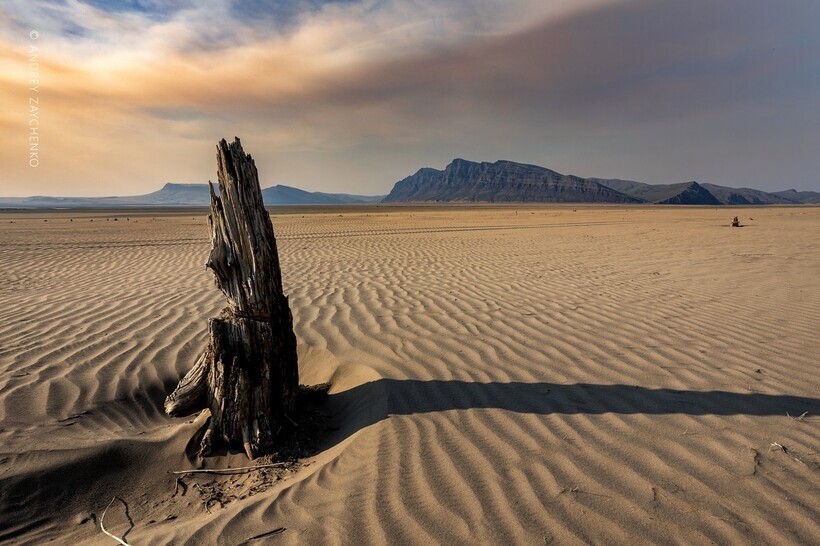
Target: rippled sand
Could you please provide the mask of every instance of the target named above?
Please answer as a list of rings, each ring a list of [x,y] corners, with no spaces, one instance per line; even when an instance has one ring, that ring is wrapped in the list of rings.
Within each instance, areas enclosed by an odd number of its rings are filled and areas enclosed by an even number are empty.
[[[820,416],[820,208],[507,207],[291,209],[274,213],[285,287],[293,309],[303,383],[333,383],[327,406],[335,429],[307,464],[263,492],[206,509],[191,484],[246,479],[242,477],[189,479],[187,494],[176,494],[172,471],[194,465],[189,444],[200,423],[163,415],[161,402],[205,346],[207,320],[224,304],[203,264],[210,246],[202,212],[0,213],[0,540],[112,543],[87,514],[99,515],[115,494],[126,500],[134,525],[125,538],[134,544],[235,543],[284,527],[263,540],[313,544],[474,543],[813,543],[820,534]],[[130,526],[120,504],[106,514],[105,526],[121,536]],[[747,227],[726,227],[736,214]],[[230,465],[245,464],[239,454],[229,456]]]

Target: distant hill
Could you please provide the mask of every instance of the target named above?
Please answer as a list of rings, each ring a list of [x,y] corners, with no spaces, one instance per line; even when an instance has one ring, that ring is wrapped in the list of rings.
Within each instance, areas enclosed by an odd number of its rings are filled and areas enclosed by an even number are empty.
[[[708,205],[722,205],[721,201],[719,200],[703,186],[694,181],[685,183],[673,184],[648,184],[631,181],[619,180],[592,179],[603,185],[639,199],[646,203],[665,204]]]
[[[462,159],[455,159],[443,170],[424,168],[412,175],[396,183],[392,191],[384,198],[383,202],[511,202],[593,202],[638,203],[642,201],[602,185],[594,181],[570,175],[564,175],[539,166],[504,161],[476,163]]]
[[[808,204],[820,204],[820,193],[811,191],[797,191],[793,189],[776,192],[771,194],[788,200],[794,202]]]
[[[178,206],[182,205],[195,206],[207,206],[210,202],[210,196],[207,184],[189,184],[167,183],[160,190],[141,196],[123,197],[114,199],[128,200],[128,204],[137,205]]]
[[[380,202],[383,196],[365,196],[345,194],[334,194],[319,192],[309,192],[298,188],[281,185],[276,185],[262,190],[263,200],[266,205],[292,205],[315,204],[342,204],[365,203],[375,203]]]
[[[724,204],[731,205],[753,205],[776,204],[786,204],[801,203],[804,201],[792,200],[782,197],[775,193],[770,193],[759,190],[747,188],[732,188],[704,183],[703,186],[719,200]]]
[[[396,183],[383,202],[533,202],[632,203],[707,205],[820,204],[820,193],[790,191],[771,193],[748,188],[735,189],[711,184],[700,184],[694,181],[676,184],[651,184],[619,179],[587,178],[561,174],[543,167],[509,161],[474,162],[455,158],[445,169],[423,168]]]
[[[0,207],[29,208],[80,208],[158,206],[209,206],[210,198],[207,184],[190,184],[168,183],[159,190],[145,195],[115,197],[53,197],[39,196],[20,198],[0,198]],[[294,205],[372,203],[380,202],[383,196],[365,196],[346,194],[334,194],[318,192],[311,192],[283,185],[276,185],[262,190],[263,199],[266,205]]]
[[[475,162],[455,158],[444,170],[424,168],[396,183],[388,196],[372,196],[311,192],[284,185],[277,185],[262,189],[265,205],[325,205],[362,203],[439,202],[479,202],[632,203],[716,205],[820,204],[820,192],[789,190],[771,193],[749,188],[731,188],[707,183],[651,184],[619,179],[587,178],[562,174],[543,167],[509,161]],[[0,208],[67,208],[209,206],[208,184],[167,183],[161,189],[144,195],[97,197],[58,197],[44,196],[0,198]]]

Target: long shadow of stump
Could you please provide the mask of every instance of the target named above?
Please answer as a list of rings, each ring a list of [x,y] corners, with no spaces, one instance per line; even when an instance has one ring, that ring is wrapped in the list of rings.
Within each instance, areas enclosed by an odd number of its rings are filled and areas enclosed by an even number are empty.
[[[811,415],[820,414],[820,399],[802,396],[720,391],[696,391],[669,389],[654,389],[628,385],[529,383],[518,382],[500,383],[493,382],[487,383],[446,380],[419,381],[413,380],[379,379],[330,396],[327,402],[330,413],[335,415],[340,427],[340,440],[365,427],[395,415],[410,415],[455,410],[482,409],[499,409],[507,411],[542,415],[557,414],[636,414],[659,415],[672,414],[703,415],[796,416],[807,412]],[[361,401],[369,401],[366,406]]]

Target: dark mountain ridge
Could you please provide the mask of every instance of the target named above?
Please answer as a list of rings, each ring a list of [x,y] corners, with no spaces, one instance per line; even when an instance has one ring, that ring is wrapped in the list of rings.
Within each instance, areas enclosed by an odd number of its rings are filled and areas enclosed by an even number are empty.
[[[798,191],[793,189],[783,191],[775,192],[771,195],[773,195],[786,199],[793,202],[797,202],[807,204],[820,204],[820,193],[811,191]]]
[[[396,183],[393,189],[382,202],[497,202],[597,202],[640,203],[640,200],[604,186],[593,181],[570,175],[564,175],[539,166],[504,161],[478,163],[456,158],[443,170],[424,168]]]
[[[633,181],[617,180],[593,179],[603,185],[640,199],[645,203],[664,204],[711,205],[722,205],[721,201],[701,185],[694,181],[690,182],[674,184],[647,184]]]
[[[771,193],[749,188],[732,188],[705,183],[689,182],[678,184],[651,184],[619,179],[587,178],[564,174],[539,166],[508,161],[476,162],[456,158],[443,170],[426,167],[396,183],[388,196],[374,196],[313,192],[283,185],[270,186],[261,190],[266,205],[314,205],[369,203],[432,202],[493,202],[638,203],[716,205],[820,204],[820,193],[793,189]],[[16,198],[0,198],[0,207],[15,208],[81,208],[159,206],[209,206],[208,184],[167,183],[161,189],[144,195],[97,197],[61,197],[39,196]]]
[[[704,184],[702,185],[724,204],[733,205],[753,205],[802,203],[802,201],[784,198],[775,193],[771,193],[749,188],[732,188],[710,184]]]
[[[471,162],[457,157],[443,170],[426,167],[396,183],[383,202],[495,202],[640,203],[702,205],[744,205],[820,203],[820,194],[813,192],[798,192],[791,190],[786,192],[770,193],[748,188],[735,189],[711,184],[700,184],[694,181],[676,184],[651,184],[619,179],[585,178],[562,174],[543,167],[503,160],[494,162]]]

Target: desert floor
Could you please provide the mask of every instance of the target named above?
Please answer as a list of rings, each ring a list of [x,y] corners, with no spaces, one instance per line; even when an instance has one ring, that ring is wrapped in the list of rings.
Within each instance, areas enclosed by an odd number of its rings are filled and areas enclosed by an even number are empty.
[[[99,516],[115,495],[122,498],[106,512],[105,527],[134,544],[237,544],[272,531],[250,543],[377,544],[393,543],[810,544],[820,537],[820,207],[737,208],[520,206],[494,207],[378,207],[273,210],[273,219],[298,340],[302,383],[331,382],[328,429],[304,464],[283,474],[224,476],[185,476],[182,488],[168,471],[196,467],[194,438],[203,420],[167,418],[161,402],[205,347],[207,318],[216,315],[224,302],[204,264],[210,245],[203,211],[32,212],[0,214],[0,541],[113,544],[99,529]],[[243,455],[236,453],[206,461],[208,467],[247,466]],[[736,214],[747,227],[727,227]]]

